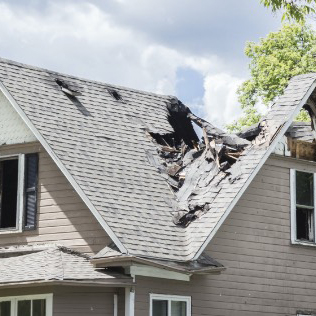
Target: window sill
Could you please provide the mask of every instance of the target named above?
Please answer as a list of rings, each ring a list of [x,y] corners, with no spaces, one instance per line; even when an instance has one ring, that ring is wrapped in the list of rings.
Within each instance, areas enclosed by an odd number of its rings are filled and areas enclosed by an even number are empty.
[[[24,231],[21,229],[17,229],[11,228],[13,229],[0,229],[0,235],[9,234],[14,234],[21,233]]]
[[[292,246],[293,245],[300,246],[315,247],[316,247],[316,243],[312,242],[302,241],[291,241]]]

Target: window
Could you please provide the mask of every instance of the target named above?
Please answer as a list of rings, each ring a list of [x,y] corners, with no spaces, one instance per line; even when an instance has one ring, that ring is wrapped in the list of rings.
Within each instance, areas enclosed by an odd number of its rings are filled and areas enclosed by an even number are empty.
[[[186,296],[166,295],[154,294],[150,294],[150,316],[191,316],[191,297]]]
[[[36,198],[37,192],[38,154],[20,154],[13,156],[0,157],[0,231],[15,230],[21,231],[23,229],[34,229],[36,225],[36,214],[37,202]]]
[[[22,296],[12,297],[0,298],[0,316],[52,316],[52,294],[47,294],[43,295]]]
[[[291,226],[292,242],[309,243],[315,243],[315,174],[296,170],[291,170]]]

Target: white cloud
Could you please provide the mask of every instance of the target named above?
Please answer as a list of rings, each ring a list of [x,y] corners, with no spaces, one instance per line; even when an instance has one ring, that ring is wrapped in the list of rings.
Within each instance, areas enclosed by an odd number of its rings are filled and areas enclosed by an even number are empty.
[[[204,97],[205,113],[212,122],[223,125],[235,119],[240,112],[235,95],[236,87],[241,83],[241,79],[231,75],[227,70],[227,65],[221,58],[213,54],[194,54],[159,43],[145,35],[145,30],[134,29],[122,24],[116,23],[111,14],[88,2],[68,2],[50,1],[45,10],[39,11],[24,8],[14,7],[0,1],[0,43],[4,57],[47,68],[107,82],[165,94],[175,94],[177,79],[177,70],[181,68],[190,68],[201,74],[204,78]],[[115,0],[121,4],[124,0]]]
[[[204,85],[205,91],[204,97],[204,101],[207,118],[210,121],[214,124],[220,127],[224,127],[228,123],[230,123],[238,118],[241,114],[241,110],[237,100],[236,92],[239,85],[243,82],[244,78],[237,78],[225,73],[221,73],[213,75],[209,75],[205,77]]]

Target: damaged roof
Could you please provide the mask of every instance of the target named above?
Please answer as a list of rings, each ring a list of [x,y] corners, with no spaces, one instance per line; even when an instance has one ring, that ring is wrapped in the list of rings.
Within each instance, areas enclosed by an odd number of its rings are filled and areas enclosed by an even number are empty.
[[[292,79],[284,94],[273,107],[264,121],[260,122],[260,133],[251,141],[233,135],[229,135],[196,116],[176,98],[119,87],[66,75],[5,60],[0,58],[0,80],[4,91],[27,124],[35,131],[38,138],[100,222],[114,240],[120,251],[136,256],[181,261],[196,260],[272,150],[275,143],[287,130],[293,118],[315,87],[316,74],[302,75]],[[200,141],[194,131],[192,123],[202,128],[204,141]]]
[[[103,269],[97,269],[90,263],[89,258],[64,247],[58,247],[57,246],[43,250],[25,254],[25,249],[20,250],[23,252],[17,253],[18,249],[10,252],[0,250],[0,287],[17,284],[18,285],[32,283],[52,283],[56,282],[60,283],[64,282],[68,284],[78,282],[82,283],[107,284],[117,285],[124,284],[128,284],[132,283],[132,279],[122,274],[116,273]]]

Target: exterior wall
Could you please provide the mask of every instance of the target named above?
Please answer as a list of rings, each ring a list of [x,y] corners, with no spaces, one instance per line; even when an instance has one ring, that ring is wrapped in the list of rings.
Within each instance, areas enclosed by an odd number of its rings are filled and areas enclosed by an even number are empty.
[[[24,288],[0,290],[0,297],[26,295],[32,295],[53,293],[53,316],[63,316],[82,315],[105,316],[113,316],[114,304],[114,294],[120,293],[118,288],[103,288],[97,287],[93,288],[89,287],[32,287],[30,288]]]
[[[4,155],[22,153],[39,152],[39,176],[38,199],[38,216],[37,229],[33,231],[27,231],[20,233],[0,233],[0,246],[47,243],[52,243],[61,244],[83,252],[92,253],[96,253],[106,246],[110,241],[109,237],[90,211],[70,185],[67,180],[52,160],[39,143],[33,143],[29,144],[4,146],[0,146],[0,155]]]
[[[25,143],[29,142],[36,141],[36,138],[23,121],[9,102],[4,95],[0,91],[0,145],[7,144],[14,144]]]
[[[151,278],[137,277],[136,300],[136,310],[135,315],[144,316],[149,314],[149,293],[156,293],[192,296],[192,316],[213,315],[255,316],[274,315],[296,315],[297,310],[316,311],[316,248],[309,246],[290,245],[290,168],[297,168],[308,171],[316,172],[316,163],[299,161],[289,158],[279,158],[273,157],[268,160],[222,226],[207,248],[207,252],[227,268],[221,275],[193,276],[190,282],[170,281]]]

